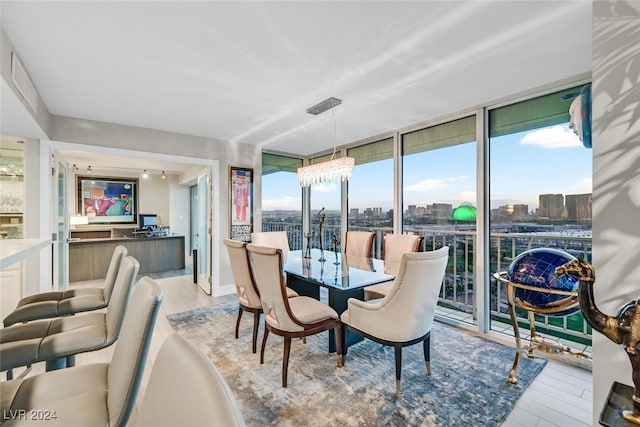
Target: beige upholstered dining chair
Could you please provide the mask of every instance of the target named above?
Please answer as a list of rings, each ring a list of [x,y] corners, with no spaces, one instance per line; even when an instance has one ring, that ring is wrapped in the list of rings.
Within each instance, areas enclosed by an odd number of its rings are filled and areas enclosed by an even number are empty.
[[[106,311],[80,313],[73,316],[60,317],[48,320],[39,320],[11,326],[0,330],[0,371],[8,370],[21,366],[25,366],[42,361],[51,362],[80,353],[98,350],[114,343],[118,337],[121,329],[131,289],[139,269],[139,262],[134,258],[128,255],[124,260],[116,278],[109,304]]]
[[[72,289],[64,291],[45,292],[32,295],[22,298],[18,303],[15,310],[5,317],[3,321],[5,327],[20,323],[41,319],[45,319],[71,315],[81,312],[96,310],[108,306],[118,272],[127,253],[127,249],[119,244],[114,250],[105,278],[97,287]]]
[[[288,365],[292,338],[309,336],[331,329],[335,330],[335,336],[338,359],[338,367],[342,367],[342,328],[338,314],[329,306],[313,298],[302,296],[287,299],[286,287],[281,273],[283,255],[280,249],[248,244],[247,248],[252,258],[255,276],[260,293],[265,320],[265,329],[261,348],[260,363],[264,363],[264,354],[269,331],[284,338],[284,346],[282,376],[282,386],[287,387]]]
[[[256,285],[251,265],[245,243],[237,240],[225,239],[224,243],[227,249],[234,278],[239,304],[239,309],[235,329],[235,338],[237,339],[239,335],[239,326],[243,312],[246,311],[253,313],[253,325],[252,352],[256,354],[257,346],[257,338],[260,315],[262,312],[262,305],[260,299],[260,294]],[[289,288],[286,288],[288,298],[298,296],[296,292]]]
[[[271,232],[257,232],[251,233],[251,243],[255,244],[255,245],[271,247],[281,249],[283,254],[283,264],[286,263],[290,249],[286,231],[273,231]]]
[[[347,310],[342,313],[341,319],[345,327],[373,341],[395,347],[396,395],[400,394],[402,351],[403,347],[422,342],[427,375],[431,375],[430,358],[430,333],[432,328],[437,301],[449,256],[449,247],[446,246],[435,251],[408,253],[403,254],[396,279],[389,293],[381,300],[366,302],[350,298]]]
[[[352,255],[352,256],[371,257],[373,242],[375,234],[373,232],[355,231],[347,231],[345,237],[344,252],[347,256]]]
[[[179,334],[173,333],[163,343],[154,362],[135,426],[140,427],[182,426],[197,427],[213,426],[238,427],[245,426],[245,422],[235,397],[224,378],[211,361],[204,356],[200,351]]]
[[[37,411],[45,416],[55,416],[52,422],[65,427],[107,426],[112,427],[125,427],[134,408],[160,303],[162,299],[162,292],[156,282],[144,276],[136,285],[125,318],[121,334],[110,362],[91,364],[43,373],[25,378],[0,382],[0,411],[4,414],[26,414]],[[15,418],[6,425],[17,425],[52,424],[34,419],[22,420]]]
[[[424,237],[414,235],[394,234],[388,234],[384,236],[384,248],[383,256],[385,269],[385,273],[396,276],[404,253],[411,252],[415,252],[419,251]],[[368,300],[382,298],[387,295],[393,284],[393,280],[373,285],[364,288],[364,301]]]

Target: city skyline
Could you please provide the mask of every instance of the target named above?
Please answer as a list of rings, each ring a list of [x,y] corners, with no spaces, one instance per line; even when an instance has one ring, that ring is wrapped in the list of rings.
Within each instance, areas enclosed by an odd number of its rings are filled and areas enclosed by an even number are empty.
[[[561,194],[565,195],[586,194],[592,192],[592,151],[584,148],[575,134],[568,127],[568,123],[530,131],[506,135],[491,139],[491,180],[490,184],[491,210],[509,204],[526,204],[532,212],[539,207],[538,195],[543,194]],[[465,202],[476,207],[476,143],[467,143],[403,157],[403,212],[409,204],[425,206],[435,203],[451,203],[454,208]],[[361,209],[379,207],[386,211],[393,207],[393,159],[380,161],[356,166],[348,185],[349,197],[349,209],[356,208]],[[263,177],[263,210],[301,210],[301,191],[295,173],[276,173]],[[313,185],[311,190],[312,208],[340,209],[340,182]]]

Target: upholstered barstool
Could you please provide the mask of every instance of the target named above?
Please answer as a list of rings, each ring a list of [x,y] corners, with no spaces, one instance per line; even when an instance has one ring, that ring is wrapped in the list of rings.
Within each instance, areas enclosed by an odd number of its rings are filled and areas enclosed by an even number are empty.
[[[83,288],[41,293],[28,296],[19,301],[15,310],[5,317],[3,321],[5,327],[20,323],[42,319],[47,319],[100,309],[106,307],[109,303],[118,272],[127,253],[127,249],[119,244],[114,251],[105,277],[99,287]]]
[[[439,293],[443,280],[449,256],[449,247],[446,246],[435,251],[410,253],[403,254],[396,278],[390,291],[384,298],[372,301],[362,301],[352,298],[348,299],[348,308],[341,315],[342,324],[347,328],[365,337],[381,344],[395,347],[396,395],[400,396],[400,387],[402,356],[402,348],[422,342],[427,375],[431,375],[430,356],[430,335]]]
[[[384,235],[384,251],[383,256],[385,273],[396,276],[404,253],[419,251],[424,237],[415,235],[391,234]],[[364,300],[368,300],[382,298],[387,295],[393,285],[393,280],[372,285],[364,288]]]
[[[162,297],[161,289],[156,282],[144,276],[136,285],[124,321],[122,332],[109,363],[97,363],[48,372],[21,379],[0,382],[0,410],[3,415],[3,425],[19,426],[51,423],[67,427],[103,426],[112,427],[123,427],[127,425],[135,405],[142,378],[154,327]],[[48,422],[34,418],[22,417],[17,414],[28,414],[36,411],[44,416],[56,416]],[[180,389],[181,394],[190,396],[184,389]],[[173,406],[167,405],[165,410],[174,410]]]
[[[224,378],[212,362],[192,344],[179,334],[173,333],[163,343],[154,362],[144,396],[138,412],[138,418],[135,425],[141,427],[176,426],[202,427],[209,426],[241,427],[246,425],[236,399]]]
[[[127,304],[129,295],[139,269],[139,264],[135,258],[128,256],[124,260],[116,278],[109,305],[105,311],[80,313],[74,316],[59,317],[49,320],[39,320],[22,324],[17,324],[0,330],[0,371],[7,370],[43,361],[53,361],[80,353],[97,350],[113,344],[119,335]]]

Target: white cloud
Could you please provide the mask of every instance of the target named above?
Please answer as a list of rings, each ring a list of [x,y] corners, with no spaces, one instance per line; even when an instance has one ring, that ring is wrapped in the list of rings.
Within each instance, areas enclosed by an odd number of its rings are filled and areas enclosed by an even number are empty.
[[[592,187],[593,189],[592,182],[592,178],[588,177],[586,177],[577,182],[571,186],[569,188],[577,194],[588,193],[592,193]]]
[[[472,204],[474,207],[476,204],[476,192],[474,191],[464,191],[462,192],[456,196],[456,200],[460,200],[461,202],[460,203],[466,202]]]
[[[323,183],[321,184],[316,184],[312,186],[312,192],[327,193],[335,192],[338,188],[336,184],[334,183]]]
[[[520,144],[525,145],[531,145],[543,148],[550,149],[573,147],[580,147],[584,145],[582,143],[579,139],[567,126],[562,126],[559,125],[530,132],[524,135],[520,141]]]
[[[404,191],[415,192],[434,191],[432,190],[443,188],[450,184],[463,182],[467,180],[467,176],[456,176],[458,177],[435,178],[429,179],[425,179],[415,184],[405,187]]]
[[[286,196],[281,198],[264,200],[262,202],[262,210],[266,211],[275,210],[301,210],[301,200],[302,199],[290,196]]]

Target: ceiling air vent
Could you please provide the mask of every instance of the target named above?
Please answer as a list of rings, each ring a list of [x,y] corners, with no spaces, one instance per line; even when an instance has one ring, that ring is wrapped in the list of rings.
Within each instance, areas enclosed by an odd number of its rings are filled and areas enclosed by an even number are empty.
[[[16,88],[30,107],[34,113],[37,113],[38,95],[35,87],[31,81],[23,65],[15,52],[12,52],[12,80]]]

